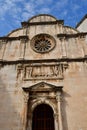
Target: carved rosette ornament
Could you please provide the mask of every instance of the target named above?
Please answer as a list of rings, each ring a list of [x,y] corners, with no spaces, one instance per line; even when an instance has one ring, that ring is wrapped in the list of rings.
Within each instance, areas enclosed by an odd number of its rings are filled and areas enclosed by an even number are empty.
[[[39,53],[45,53],[51,51],[55,46],[55,39],[51,36],[47,34],[41,34],[37,35],[31,39],[31,48],[35,51]]]

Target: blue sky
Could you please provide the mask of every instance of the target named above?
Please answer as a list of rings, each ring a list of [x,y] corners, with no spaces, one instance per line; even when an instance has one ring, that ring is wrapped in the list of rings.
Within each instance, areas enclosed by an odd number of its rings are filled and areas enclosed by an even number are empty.
[[[87,0],[0,0],[0,36],[4,36],[11,32],[13,30],[21,27],[21,22],[26,21],[33,16],[39,14],[50,14],[54,16],[58,19],[60,19],[64,20],[65,25],[72,26],[70,27],[75,27],[77,23],[81,20],[84,15],[87,14]]]

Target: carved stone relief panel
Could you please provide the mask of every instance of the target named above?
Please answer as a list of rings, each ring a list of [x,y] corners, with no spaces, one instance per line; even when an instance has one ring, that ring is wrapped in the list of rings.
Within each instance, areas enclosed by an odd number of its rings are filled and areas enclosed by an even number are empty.
[[[64,73],[65,69],[69,66],[68,65],[67,63],[58,63],[56,64],[30,64],[22,65],[18,65],[17,72],[17,78],[20,78],[24,80],[38,80],[43,79],[41,80],[48,79],[63,79],[64,77]]]

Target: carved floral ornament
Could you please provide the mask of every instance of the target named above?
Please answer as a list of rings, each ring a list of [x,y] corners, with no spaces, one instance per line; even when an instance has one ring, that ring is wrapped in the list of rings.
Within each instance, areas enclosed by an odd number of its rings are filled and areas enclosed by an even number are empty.
[[[68,68],[68,64],[66,63],[60,63],[56,64],[49,64],[51,65],[47,64],[32,64],[22,65],[18,65],[17,72],[17,78],[19,79],[20,78],[24,80],[39,80],[43,79],[41,80],[48,79],[63,79],[64,77],[64,71]]]
[[[47,34],[40,34],[38,35],[37,35],[31,39],[31,48],[35,51],[39,53],[45,53],[51,51],[55,46],[56,41],[55,40],[53,37]]]

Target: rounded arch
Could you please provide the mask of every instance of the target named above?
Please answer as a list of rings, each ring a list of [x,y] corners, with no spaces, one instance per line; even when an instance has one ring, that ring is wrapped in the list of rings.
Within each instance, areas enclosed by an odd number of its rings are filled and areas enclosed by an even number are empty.
[[[53,114],[53,110],[52,107],[48,104],[44,103],[40,103],[42,104],[39,104],[34,108],[33,113],[36,112],[34,111],[41,107],[45,106],[52,111]]]
[[[56,112],[54,105],[50,100],[50,102],[47,100],[43,99],[43,100],[38,101],[33,104],[31,108],[32,112],[33,112],[36,107],[41,104],[45,104],[50,106],[52,108],[54,115]]]

